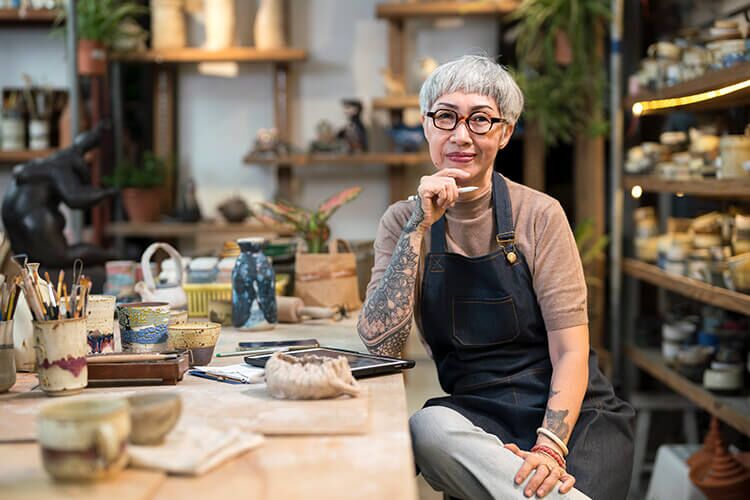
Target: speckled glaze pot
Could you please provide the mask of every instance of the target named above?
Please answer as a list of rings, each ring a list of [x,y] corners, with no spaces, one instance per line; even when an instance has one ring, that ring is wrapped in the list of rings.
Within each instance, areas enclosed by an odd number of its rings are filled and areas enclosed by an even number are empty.
[[[34,321],[33,326],[38,378],[41,389],[49,396],[62,396],[78,394],[88,385],[86,356],[88,352],[85,318],[74,319],[43,321]]]
[[[170,308],[166,302],[138,302],[117,306],[123,352],[159,352],[167,349],[168,328]]]
[[[199,366],[208,365],[211,360],[215,346],[218,340],[221,329],[220,323],[204,322],[189,322],[184,324],[169,326],[169,346],[170,350],[175,350],[186,349],[190,350],[190,366]]]
[[[113,352],[115,344],[114,331],[114,314],[116,297],[112,295],[92,295],[88,298],[86,323],[87,333],[87,340],[89,347],[89,354],[95,354]]]
[[[127,400],[123,399],[104,399],[83,398],[72,401],[47,405],[41,411],[37,426],[43,464],[47,472],[54,478],[60,480],[89,480],[106,478],[122,470],[128,462],[127,442],[130,431],[130,419]]]

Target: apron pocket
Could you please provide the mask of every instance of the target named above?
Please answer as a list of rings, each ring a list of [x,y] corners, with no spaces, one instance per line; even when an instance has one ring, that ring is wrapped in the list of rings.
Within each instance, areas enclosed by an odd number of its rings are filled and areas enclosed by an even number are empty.
[[[452,307],[452,333],[454,340],[460,348],[485,348],[513,341],[519,335],[520,331],[515,307],[511,295],[503,298],[480,298],[454,297]]]

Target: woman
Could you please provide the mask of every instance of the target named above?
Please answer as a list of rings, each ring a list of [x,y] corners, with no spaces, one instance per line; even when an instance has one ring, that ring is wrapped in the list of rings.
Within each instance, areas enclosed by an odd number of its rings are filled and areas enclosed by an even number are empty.
[[[561,205],[549,196],[506,179],[493,171],[495,155],[508,143],[523,106],[523,94],[508,73],[492,60],[481,56],[465,56],[438,67],[424,83],[420,95],[423,127],[436,173],[421,178],[416,201],[400,201],[388,208],[381,221],[375,244],[375,266],[358,324],[359,334],[371,352],[399,357],[414,319],[435,362],[441,386],[448,396],[430,400],[410,420],[416,464],[428,483],[451,496],[467,499],[493,498],[558,497],[626,498],[632,463],[632,409],[613,395],[612,388],[597,368],[596,356],[589,346],[586,306],[586,287],[577,248]],[[458,193],[459,187],[477,187],[475,191]]]

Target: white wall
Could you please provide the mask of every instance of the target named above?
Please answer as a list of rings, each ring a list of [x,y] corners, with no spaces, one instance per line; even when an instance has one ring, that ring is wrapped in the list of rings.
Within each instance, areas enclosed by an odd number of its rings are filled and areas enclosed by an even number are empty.
[[[379,124],[371,132],[372,149],[388,147],[381,128],[388,118],[384,112],[371,113],[371,99],[384,95],[380,71],[387,66],[387,21],[375,19],[376,0],[291,0],[291,46],[306,49],[310,55],[306,63],[294,64],[292,141],[304,149],[313,137],[316,123],[326,118],[337,127],[345,123],[340,101],[344,96],[362,99],[365,105],[365,122]],[[212,215],[220,201],[232,194],[240,194],[250,201],[272,198],[276,190],[276,176],[273,167],[244,165],[242,159],[251,147],[256,131],[272,125],[272,74],[270,65],[242,64],[238,78],[228,79],[199,75],[196,65],[180,65],[178,116],[181,175],[193,175],[197,181],[199,201],[205,215]],[[365,188],[361,197],[334,216],[331,224],[334,236],[350,239],[373,239],[378,222],[389,201],[386,166],[348,167],[314,166],[295,169],[295,175],[300,181],[300,204],[311,208],[336,191],[357,184]],[[408,22],[411,41],[407,62],[412,92],[419,88],[415,76],[419,57],[430,56],[442,62],[466,53],[483,50],[494,56],[497,44],[496,26],[493,20],[458,20],[460,25],[443,29],[425,21]],[[0,85],[19,83],[21,70],[54,83],[65,83],[62,41],[48,38],[44,31],[0,30]],[[257,1],[237,0],[237,41],[247,45],[252,39],[252,27]],[[201,26],[191,23],[190,40],[198,45],[202,37]],[[412,170],[414,184],[419,173]]]

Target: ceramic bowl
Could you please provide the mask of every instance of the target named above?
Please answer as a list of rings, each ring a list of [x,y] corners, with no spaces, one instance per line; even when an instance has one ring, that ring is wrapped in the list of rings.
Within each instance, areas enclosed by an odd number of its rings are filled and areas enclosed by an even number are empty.
[[[157,445],[162,443],[167,435],[174,427],[181,413],[182,404],[180,396],[176,392],[142,393],[127,398],[130,406],[131,432],[129,438],[130,443],[138,445]]]
[[[183,324],[188,322],[188,310],[170,310],[169,317],[169,325]]]
[[[190,351],[190,366],[201,366],[209,364],[211,360],[215,346],[218,340],[221,329],[221,324],[210,322],[190,322],[182,324],[169,326],[169,338],[168,345],[172,350],[186,349]]]

